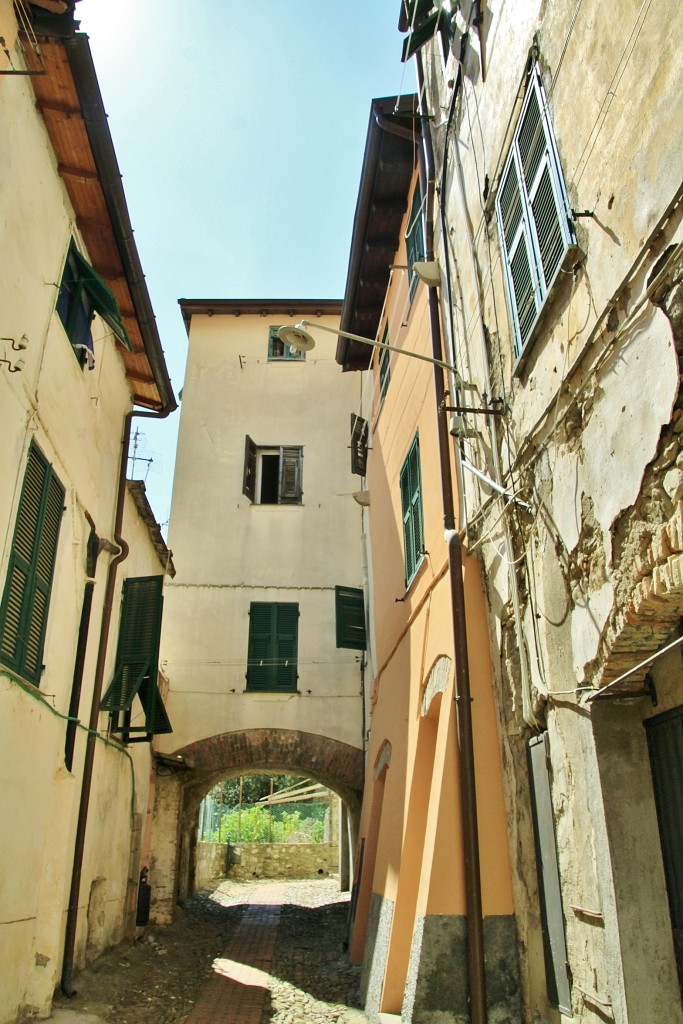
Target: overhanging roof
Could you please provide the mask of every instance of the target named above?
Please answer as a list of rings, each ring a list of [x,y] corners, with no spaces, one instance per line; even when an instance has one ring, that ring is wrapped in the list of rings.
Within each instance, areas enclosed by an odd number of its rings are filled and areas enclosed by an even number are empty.
[[[353,228],[350,256],[340,329],[372,339],[376,337],[382,309],[390,278],[390,268],[399,245],[400,226],[407,207],[409,187],[415,164],[419,130],[415,116],[417,96],[410,95],[372,100],[370,116]],[[340,337],[335,357],[345,370],[366,369],[373,349],[368,346]]]
[[[61,15],[49,15],[34,8],[34,28],[40,47],[40,63],[30,47],[26,47],[27,61],[37,71],[46,71],[31,76],[39,110],[42,116],[58,162],[58,171],[63,180],[77,218],[77,224],[87,247],[90,262],[115,295],[132,349],[129,353],[121,343],[117,344],[133,394],[135,404],[150,409],[169,412],[177,408],[148,292],[134,239],[121,179],[87,36],[77,31],[71,12]]]
[[[275,316],[285,318],[291,321],[299,317],[339,316],[342,310],[342,301],[338,299],[296,299],[292,298],[276,299],[190,299],[182,298],[178,300],[188,334],[192,315],[232,315],[236,317],[243,315],[258,315],[264,317]]]

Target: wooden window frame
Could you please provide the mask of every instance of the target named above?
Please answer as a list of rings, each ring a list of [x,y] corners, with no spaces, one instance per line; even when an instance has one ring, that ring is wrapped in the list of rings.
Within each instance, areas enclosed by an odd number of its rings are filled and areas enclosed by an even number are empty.
[[[303,446],[274,445],[266,446],[257,445],[250,436],[246,434],[242,493],[255,505],[301,505],[303,501],[302,479],[303,475]],[[262,501],[262,460],[264,455],[274,455],[278,455],[279,461],[277,501]]]
[[[335,586],[335,605],[336,647],[340,648],[365,651],[367,647],[365,620],[364,596],[362,588],[353,588],[341,586]]]
[[[425,236],[423,218],[423,202],[419,180],[413,191],[405,235],[408,270],[409,292],[411,303],[414,297],[419,279],[413,268],[413,263],[423,261],[425,257]]]

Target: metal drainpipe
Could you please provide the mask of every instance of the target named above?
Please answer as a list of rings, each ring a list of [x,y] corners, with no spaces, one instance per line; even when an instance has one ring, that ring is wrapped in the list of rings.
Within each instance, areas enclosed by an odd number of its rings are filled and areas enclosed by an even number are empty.
[[[444,526],[448,540],[448,550],[455,660],[456,703],[459,746],[459,766],[467,920],[467,945],[471,1024],[486,1024],[487,1012],[482,903],[473,737],[464,590],[462,572],[462,546],[455,524],[448,424],[443,400],[445,396],[443,371],[434,365],[434,384],[438,415],[438,435]],[[421,100],[420,113],[423,145],[419,148],[420,174],[426,196],[425,225],[425,255],[427,262],[434,259],[433,239],[434,163],[428,119]],[[443,360],[438,291],[436,287],[429,287],[428,292],[432,351],[435,359]],[[424,75],[420,54],[417,53],[418,94],[423,97]]]
[[[133,416],[160,419],[169,415],[176,406],[164,407],[160,412],[139,412],[132,410],[127,413],[124,422],[115,517],[114,539],[120,550],[110,562],[106,582],[94,685],[92,698],[75,841],[71,883],[65,933],[61,988],[64,995],[71,998],[77,994],[72,983],[81,877],[99,716],[117,572],[119,564],[125,560],[129,551],[128,545],[121,535],[125,502],[128,453]]]
[[[90,532],[87,543],[86,562],[86,579],[80,620],[69,710],[69,720],[67,724],[65,743],[65,765],[68,771],[72,769],[79,706],[92,605],[97,560],[100,552],[99,539],[96,532],[95,523],[86,511],[85,516],[90,526]]]

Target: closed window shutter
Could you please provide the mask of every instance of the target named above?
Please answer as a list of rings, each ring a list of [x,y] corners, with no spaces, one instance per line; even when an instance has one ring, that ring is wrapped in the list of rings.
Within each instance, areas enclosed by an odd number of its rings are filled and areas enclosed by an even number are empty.
[[[251,690],[267,690],[271,688],[271,667],[274,663],[276,655],[274,640],[274,605],[270,603],[252,602],[250,608],[250,617],[247,674],[247,688]]]
[[[0,659],[37,684],[40,680],[45,633],[65,491],[48,462],[36,446],[31,446],[19,506],[3,601],[0,610]]]
[[[252,504],[255,500],[257,455],[257,446],[250,437],[246,434],[245,443],[245,454],[243,480],[243,494],[248,497]]]
[[[247,689],[257,691],[296,691],[297,677],[298,622],[299,610],[297,603],[278,603],[252,602],[250,606],[250,617],[247,676]]]
[[[299,607],[295,602],[276,605],[276,636],[277,656],[275,685],[277,689],[286,690],[295,690],[297,683],[297,651]]]
[[[363,593],[362,589],[335,586],[336,637],[336,647],[359,650],[366,650],[365,614]]]
[[[280,503],[300,503],[302,496],[301,480],[302,476],[302,463],[303,453],[300,447],[281,447],[280,452],[280,465],[279,498]]]

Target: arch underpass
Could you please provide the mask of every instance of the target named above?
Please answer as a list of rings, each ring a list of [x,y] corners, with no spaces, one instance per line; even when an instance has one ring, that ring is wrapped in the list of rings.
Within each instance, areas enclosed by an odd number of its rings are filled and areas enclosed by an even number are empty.
[[[343,844],[347,851],[355,848],[363,780],[363,752],[358,748],[328,737],[296,730],[257,728],[224,733],[195,741],[169,754],[160,755],[157,761],[156,786],[151,849],[152,915],[158,924],[172,921],[176,900],[193,892],[198,809],[202,799],[215,783],[231,775],[260,772],[304,775],[322,784],[340,797],[346,812],[348,843]]]

